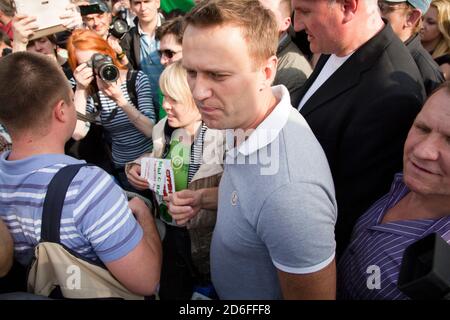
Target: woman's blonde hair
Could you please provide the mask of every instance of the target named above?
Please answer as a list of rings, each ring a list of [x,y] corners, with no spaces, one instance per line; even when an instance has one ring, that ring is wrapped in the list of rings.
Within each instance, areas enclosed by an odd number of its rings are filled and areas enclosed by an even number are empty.
[[[189,106],[196,107],[195,102],[191,93],[187,80],[187,73],[186,69],[182,66],[181,61],[176,61],[165,68],[163,72],[161,73],[159,81],[160,89],[164,96],[167,96],[176,101],[185,105]]]
[[[433,6],[438,10],[437,21],[438,28],[441,34],[441,38],[434,50],[432,56],[433,58],[437,58],[441,56],[446,54],[450,54],[450,0],[433,0],[430,6]]]

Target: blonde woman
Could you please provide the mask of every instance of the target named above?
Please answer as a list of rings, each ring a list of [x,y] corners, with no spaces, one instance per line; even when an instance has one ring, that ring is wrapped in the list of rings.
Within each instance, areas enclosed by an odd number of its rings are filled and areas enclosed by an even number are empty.
[[[187,74],[180,62],[175,62],[167,67],[161,75],[159,83],[164,97],[162,106],[168,115],[159,121],[154,127],[152,135],[154,148],[152,153],[142,156],[171,159],[174,170],[176,193],[162,199],[157,199],[160,218],[166,223],[166,233],[163,243],[163,262],[160,295],[161,299],[189,299],[193,292],[193,286],[209,281],[209,247],[216,218],[218,185],[223,170],[222,166],[224,137],[221,131],[208,129],[202,121],[201,116],[196,106],[187,82]],[[148,182],[140,176],[141,171],[140,158],[126,166],[126,173],[130,183],[137,189],[143,190],[149,188]],[[184,159],[182,165],[174,165],[174,158]]]
[[[450,78],[450,0],[433,0],[428,11],[423,18],[423,25],[421,31],[421,39],[423,47],[429,52],[438,64],[446,79]]]

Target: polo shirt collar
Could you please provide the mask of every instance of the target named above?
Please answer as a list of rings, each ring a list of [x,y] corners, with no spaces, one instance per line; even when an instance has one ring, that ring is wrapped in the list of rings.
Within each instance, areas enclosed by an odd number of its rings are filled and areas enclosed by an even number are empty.
[[[11,151],[6,151],[0,155],[0,171],[10,175],[19,175],[29,173],[44,168],[53,166],[56,164],[60,164],[69,165],[74,164],[85,163],[85,161],[79,160],[63,154],[44,154],[32,156],[24,159],[11,161],[7,160],[7,159]]]
[[[236,149],[234,146],[234,132],[239,129],[227,129],[226,132],[227,156],[230,156],[234,158],[240,153],[244,156],[248,156],[267,146],[275,140],[288,121],[289,115],[292,108],[289,93],[285,86],[279,85],[272,87],[272,92],[279,102],[271,113],[266,117],[243,143]]]

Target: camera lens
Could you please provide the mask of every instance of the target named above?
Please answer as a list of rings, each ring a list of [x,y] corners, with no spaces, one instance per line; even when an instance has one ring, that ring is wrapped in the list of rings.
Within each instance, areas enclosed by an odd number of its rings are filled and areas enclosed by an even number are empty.
[[[125,34],[129,31],[129,27],[126,21],[121,19],[116,19],[110,27],[110,33],[115,37],[119,39],[122,39]]]
[[[117,80],[119,77],[119,72],[118,68],[115,65],[109,64],[101,67],[100,71],[99,69],[99,74],[102,80],[109,82],[113,82]]]

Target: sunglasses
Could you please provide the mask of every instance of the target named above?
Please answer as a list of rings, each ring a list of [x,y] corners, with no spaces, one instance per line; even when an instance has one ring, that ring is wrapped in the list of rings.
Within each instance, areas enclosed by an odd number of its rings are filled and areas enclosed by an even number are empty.
[[[172,59],[174,55],[180,52],[181,51],[176,52],[169,49],[165,49],[167,50],[158,50],[158,52],[161,58],[164,55],[165,56],[169,59]]]
[[[407,9],[408,7],[407,3],[390,3],[382,1],[378,1],[378,6],[382,14],[386,14],[394,11],[400,9]]]

